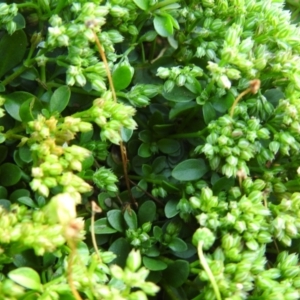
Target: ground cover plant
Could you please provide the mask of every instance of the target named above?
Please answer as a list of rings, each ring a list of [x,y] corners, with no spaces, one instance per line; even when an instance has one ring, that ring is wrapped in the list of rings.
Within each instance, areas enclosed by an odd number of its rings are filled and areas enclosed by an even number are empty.
[[[0,251],[0,299],[66,299],[160,299],[295,300],[300,298],[299,238],[300,222],[300,104],[300,32],[297,25],[300,7],[298,1],[264,0],[180,0],[118,0],[104,1],[26,0],[0,2]]]

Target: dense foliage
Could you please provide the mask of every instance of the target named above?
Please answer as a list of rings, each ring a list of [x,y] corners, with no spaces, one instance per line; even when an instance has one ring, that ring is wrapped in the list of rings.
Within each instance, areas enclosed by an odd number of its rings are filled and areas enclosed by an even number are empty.
[[[110,0],[106,1],[26,0],[0,2],[0,144],[0,298],[5,300],[62,299],[160,299],[295,300],[300,298],[299,240],[300,234],[300,31],[297,25],[300,7],[297,1],[272,0]]]

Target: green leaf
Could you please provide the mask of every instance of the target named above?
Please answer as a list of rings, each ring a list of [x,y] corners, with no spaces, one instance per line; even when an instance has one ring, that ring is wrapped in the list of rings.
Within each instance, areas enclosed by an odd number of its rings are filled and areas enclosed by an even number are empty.
[[[164,98],[170,101],[177,102],[188,102],[196,98],[196,95],[184,87],[179,87],[175,86],[171,91],[167,93],[163,90],[162,94]]]
[[[157,174],[161,172],[167,167],[166,158],[165,156],[160,156],[156,158],[155,159],[152,164],[152,169],[153,173]]]
[[[173,119],[182,113],[192,109],[196,109],[198,106],[196,102],[178,102],[172,107],[169,114],[169,118],[172,119]]]
[[[17,65],[21,62],[25,54],[27,45],[27,39],[26,35],[23,30],[18,30],[11,35],[7,34],[3,35],[0,41],[0,51],[1,55],[0,72],[0,78]]]
[[[28,122],[34,120],[41,111],[43,108],[43,106],[39,100],[35,98],[31,98],[21,104],[19,111],[20,118],[21,118],[23,122]]]
[[[147,0],[133,0],[134,2],[140,9],[144,10],[148,10],[149,6],[149,1]]]
[[[6,146],[2,145],[0,145],[0,163],[2,163],[6,158],[8,152],[8,148]]]
[[[155,238],[159,241],[160,241],[163,234],[163,233],[162,229],[158,226],[154,226],[153,230],[153,234]]]
[[[153,201],[149,200],[147,201],[145,201],[139,208],[138,212],[138,216],[139,224],[141,225],[147,222],[153,222],[156,218],[156,205]]]
[[[144,158],[150,157],[152,154],[152,153],[150,149],[150,144],[146,143],[142,143],[139,148],[138,151],[138,155]]]
[[[171,241],[168,245],[168,247],[172,250],[176,252],[182,252],[187,250],[187,244],[181,239],[177,237],[173,237]]]
[[[14,185],[19,182],[20,178],[21,180],[22,173],[21,169],[16,165],[11,163],[6,163],[0,166],[0,184],[4,186],[10,186]]]
[[[8,193],[6,188],[2,186],[0,186],[0,199],[4,199],[7,198]]]
[[[8,95],[4,95],[5,101],[4,106],[9,115],[15,119],[19,121],[23,121],[22,120],[20,116],[20,110],[21,106],[24,102],[29,101],[29,102],[34,101],[35,97],[35,96],[29,93],[25,92],[15,92]]]
[[[160,260],[155,258],[151,258],[144,256],[143,257],[143,263],[146,268],[152,271],[159,271],[164,270],[169,266],[166,263]]]
[[[162,139],[160,139],[157,143],[157,145],[160,151],[166,154],[171,154],[177,151],[180,147],[180,143],[176,140],[164,138]]]
[[[280,99],[285,99],[285,95],[284,94],[280,89],[274,88],[275,89],[270,89],[265,92],[264,95],[271,104],[275,107],[277,107]]]
[[[178,287],[185,283],[189,275],[189,264],[187,261],[183,260],[178,260],[173,263],[169,265],[167,269],[163,271],[163,277],[166,283],[171,285],[175,287]]]
[[[177,208],[178,200],[169,200],[165,206],[164,211],[167,218],[171,218],[177,215],[179,212]]]
[[[126,128],[122,127],[121,130],[121,137],[124,142],[128,142],[132,136],[133,132],[133,130],[131,129]]]
[[[217,194],[222,191],[228,191],[233,185],[234,187],[235,182],[235,178],[231,177],[232,178],[223,177],[219,179],[213,184],[212,190],[213,190],[215,194]]]
[[[132,71],[131,71],[130,67],[126,66],[127,65],[123,65],[117,67],[112,74],[112,78],[115,90],[118,91],[122,90],[128,87],[131,82],[133,75]]]
[[[49,105],[49,110],[51,113],[56,112],[61,113],[67,106],[69,102],[71,94],[70,89],[68,86],[62,86],[55,90],[55,91],[51,97]]]
[[[210,102],[206,102],[203,107],[203,117],[206,124],[208,124],[213,120],[216,118],[216,113],[214,108]]]
[[[197,251],[196,247],[193,245],[189,243],[186,243],[187,247],[188,248],[184,251],[180,252],[174,252],[174,256],[175,255],[180,258],[185,259],[187,259],[193,256]]]
[[[226,96],[222,97],[223,98],[217,97],[213,97],[211,101],[212,101],[212,105],[216,111],[221,112],[219,113],[224,113],[231,107],[233,103],[235,98],[232,92],[228,91]]]
[[[125,238],[119,238],[112,243],[108,250],[112,252],[118,256],[110,263],[112,264],[116,264],[122,267],[124,267],[126,263],[126,260],[130,251],[130,246],[128,242]]]
[[[37,206],[33,200],[29,197],[25,197],[27,196],[18,198],[18,202],[25,205],[30,207],[32,208],[36,208]]]
[[[20,148],[19,149],[19,156],[21,160],[27,163],[30,163],[32,160],[32,153],[29,147],[30,146],[25,145]]]
[[[25,18],[24,18],[22,14],[18,13],[13,19],[13,20],[16,24],[17,25],[16,30],[19,30],[25,28],[26,24]]]
[[[20,285],[26,287],[24,288],[35,290],[41,290],[41,283],[39,275],[36,271],[30,268],[26,267],[22,267],[11,271],[8,273],[8,277],[15,282]]]
[[[151,131],[147,130],[143,130],[139,132],[139,138],[142,142],[146,143],[150,143],[151,141]]]
[[[0,206],[1,206],[7,210],[8,211],[10,210],[11,202],[9,200],[3,199],[0,198]]]
[[[172,172],[172,176],[176,179],[180,181],[188,181],[197,180],[201,178],[208,170],[208,168],[205,163],[206,162],[202,159],[190,159],[183,161],[176,166],[173,170]]]
[[[118,231],[111,227],[110,227],[108,222],[107,219],[108,218],[102,218],[96,221],[95,220],[94,228],[95,234],[111,234],[116,232]]]
[[[154,18],[154,27],[157,33],[163,37],[173,36],[173,25],[172,18],[169,14],[165,14],[163,15],[155,15]]]
[[[121,211],[117,209],[114,209],[107,212],[107,218],[110,225],[115,229],[120,232],[123,232],[125,228],[125,225],[123,215]]]
[[[127,225],[129,229],[131,229],[136,230],[137,228],[137,216],[135,212],[131,209],[126,209],[124,214],[124,218]]]
[[[146,193],[143,191],[146,191],[148,186],[147,181],[142,179],[138,182],[137,186],[135,186],[131,189],[132,193],[132,195],[134,198],[138,198],[143,196]]]
[[[9,199],[10,200],[14,202],[19,201],[17,200],[21,197],[30,197],[30,191],[26,189],[18,189],[14,191],[10,194]]]

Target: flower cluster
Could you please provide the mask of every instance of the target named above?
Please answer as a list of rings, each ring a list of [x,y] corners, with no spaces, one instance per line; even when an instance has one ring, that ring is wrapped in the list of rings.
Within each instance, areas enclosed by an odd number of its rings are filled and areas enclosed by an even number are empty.
[[[164,90],[167,92],[171,92],[175,85],[181,87],[179,86],[184,86],[189,87],[194,84],[197,77],[202,77],[203,75],[203,70],[199,67],[195,65],[191,66],[192,67],[187,66],[183,68],[177,67],[168,68],[164,67],[158,67],[156,76],[160,77],[162,79],[166,79],[165,83],[164,84]]]
[[[16,30],[17,29],[17,25],[15,21],[14,22],[14,17],[17,15],[18,11],[17,5],[15,3],[9,4],[4,3],[0,3],[0,24],[1,28],[3,26],[7,30],[9,34],[13,34]]]
[[[262,128],[259,122],[259,119],[253,118],[243,121],[242,120],[236,121],[229,116],[225,115],[217,120],[209,124],[208,129],[210,133],[207,137],[204,145],[199,146],[194,150],[198,153],[204,153],[208,160],[212,169],[215,170],[221,167],[221,172],[228,177],[235,176],[239,173],[249,174],[249,170],[246,163],[257,154],[261,152],[261,145],[259,139],[269,139],[269,132],[267,128]],[[274,157],[271,152],[266,150],[266,155],[261,158],[263,162],[268,159],[272,160]]]
[[[32,189],[47,197],[51,188],[61,186],[64,192],[75,193],[84,193],[90,191],[91,187],[83,180],[72,172],[76,171],[80,172],[82,168],[82,161],[91,154],[84,148],[74,145],[68,146],[67,143],[74,139],[76,133],[89,131],[93,128],[90,123],[84,122],[78,118],[68,117],[64,118],[63,122],[58,122],[57,118],[51,117],[49,120],[40,114],[37,119],[28,123],[28,127],[32,132],[31,136],[28,141],[33,154],[34,164],[32,171],[32,175],[34,178],[31,183]]]

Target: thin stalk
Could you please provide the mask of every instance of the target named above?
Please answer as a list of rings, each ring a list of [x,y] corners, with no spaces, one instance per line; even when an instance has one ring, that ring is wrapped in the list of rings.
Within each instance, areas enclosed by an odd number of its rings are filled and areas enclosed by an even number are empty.
[[[217,300],[222,300],[220,292],[218,286],[216,282],[213,274],[205,258],[202,247],[203,247],[203,243],[201,240],[198,245],[198,255],[201,263],[204,269],[207,274],[213,288]]]

